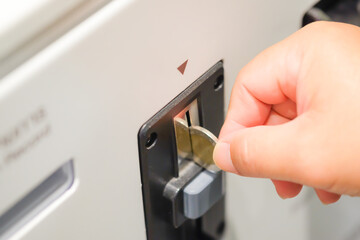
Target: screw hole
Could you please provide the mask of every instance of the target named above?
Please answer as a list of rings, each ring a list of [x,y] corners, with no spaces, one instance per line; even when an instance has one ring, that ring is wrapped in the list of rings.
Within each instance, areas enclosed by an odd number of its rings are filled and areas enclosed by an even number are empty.
[[[222,235],[225,229],[225,222],[223,221],[217,226],[216,231],[216,232],[218,235]]]
[[[156,143],[157,139],[157,135],[154,131],[153,133],[151,133],[149,137],[146,140],[145,146],[147,149],[151,149]]]
[[[223,87],[224,77],[225,76],[221,75],[217,77],[214,83],[214,90],[217,91],[221,89]]]

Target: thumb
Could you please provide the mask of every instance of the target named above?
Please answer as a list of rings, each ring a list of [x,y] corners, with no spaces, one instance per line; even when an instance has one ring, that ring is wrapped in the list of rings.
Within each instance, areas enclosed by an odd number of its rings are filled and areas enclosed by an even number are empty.
[[[300,175],[305,165],[301,160],[300,152],[299,129],[299,123],[300,117],[284,124],[272,126],[260,126],[242,129],[232,134],[232,138],[225,138],[216,145],[214,152],[214,161],[221,169],[245,176],[267,178],[290,181],[299,180]]]

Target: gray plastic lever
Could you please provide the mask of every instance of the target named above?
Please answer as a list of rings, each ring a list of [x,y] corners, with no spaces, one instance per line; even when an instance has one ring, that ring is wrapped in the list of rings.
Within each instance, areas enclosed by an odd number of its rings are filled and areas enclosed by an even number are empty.
[[[200,217],[210,209],[215,203],[221,199],[225,192],[225,182],[224,178],[225,174],[221,171],[217,173],[212,173],[206,170],[195,177],[184,189],[184,214],[187,218],[191,219],[195,219]]]

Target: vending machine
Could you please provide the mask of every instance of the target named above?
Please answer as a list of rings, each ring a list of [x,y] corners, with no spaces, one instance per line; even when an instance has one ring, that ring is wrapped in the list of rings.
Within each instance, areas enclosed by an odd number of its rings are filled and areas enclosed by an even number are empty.
[[[306,23],[316,20],[314,13],[315,0],[292,1],[282,0],[269,1],[219,0],[198,1],[130,0],[76,0],[70,1],[38,0],[22,1],[0,1],[0,239],[46,240],[83,239],[146,239],[150,240],[233,239],[359,239],[360,215],[353,210],[360,206],[359,200],[346,197],[332,206],[322,206],[310,189],[305,189],[297,198],[284,201],[277,196],[269,180],[246,178],[222,172],[208,159],[224,120],[232,86],[240,69],[259,52],[294,32]]]

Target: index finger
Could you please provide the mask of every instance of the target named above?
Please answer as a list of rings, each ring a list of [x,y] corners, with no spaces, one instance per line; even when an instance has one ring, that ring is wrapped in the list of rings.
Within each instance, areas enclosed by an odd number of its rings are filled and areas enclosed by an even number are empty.
[[[263,125],[267,119],[270,113],[272,105],[284,102],[288,99],[296,102],[296,91],[297,77],[300,69],[301,61],[300,46],[295,42],[291,41],[291,37],[265,50],[258,55],[240,71],[233,87],[227,116],[219,137],[223,141],[229,141],[233,133],[240,129],[254,126]]]

